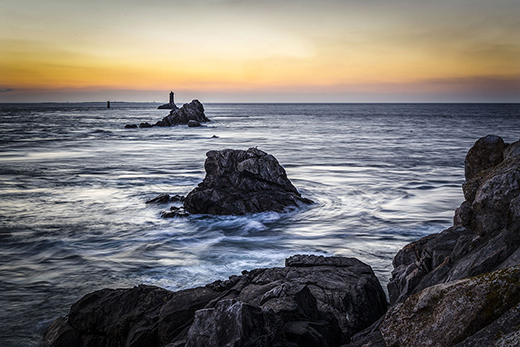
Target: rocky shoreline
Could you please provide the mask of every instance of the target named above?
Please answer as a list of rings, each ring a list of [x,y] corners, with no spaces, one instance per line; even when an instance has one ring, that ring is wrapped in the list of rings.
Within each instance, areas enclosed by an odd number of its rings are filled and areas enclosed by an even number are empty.
[[[468,153],[465,162],[466,181],[463,186],[465,200],[455,213],[454,226],[440,233],[427,236],[404,247],[394,258],[392,278],[388,286],[390,304],[371,268],[354,258],[299,255],[288,258],[284,268],[255,269],[202,287],[173,292],[161,288],[141,285],[130,289],[105,289],[88,294],[72,306],[68,315],[58,319],[50,326],[40,346],[351,346],[518,346],[520,339],[520,141],[508,146],[500,137],[490,135],[478,140]],[[207,157],[222,160],[221,154]]]

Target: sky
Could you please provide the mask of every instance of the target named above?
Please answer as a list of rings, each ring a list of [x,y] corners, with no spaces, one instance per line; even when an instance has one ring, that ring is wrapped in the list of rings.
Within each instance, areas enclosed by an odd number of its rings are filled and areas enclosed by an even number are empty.
[[[120,101],[167,102],[169,90],[173,90],[179,103],[196,98],[204,102],[520,102],[520,0],[514,0],[350,0],[192,0],[188,1],[170,0],[0,0],[0,102],[47,102]]]

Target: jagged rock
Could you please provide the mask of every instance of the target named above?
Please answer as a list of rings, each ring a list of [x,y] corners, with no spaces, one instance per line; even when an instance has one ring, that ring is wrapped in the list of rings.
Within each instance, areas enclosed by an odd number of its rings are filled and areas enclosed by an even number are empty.
[[[496,270],[508,266],[519,264],[520,250],[520,141],[508,146],[503,144],[503,140],[495,136],[488,136],[479,140],[468,153],[466,161],[467,177],[471,178],[463,184],[465,200],[457,210],[454,219],[454,227],[448,229],[439,234],[430,235],[406,246],[398,252],[393,262],[394,269],[388,288],[391,303],[401,302],[408,296],[435,284],[456,280]],[[483,157],[478,159],[479,152]]]
[[[273,156],[255,148],[251,148],[246,151],[227,149],[219,151],[208,151],[205,163],[206,176],[201,184],[188,194],[184,203],[185,208],[189,213],[202,214],[238,215],[268,211],[282,212],[289,207],[295,207],[313,202],[308,199],[303,198],[289,180],[284,169]]]
[[[153,203],[158,203],[160,204],[169,202],[171,197],[170,196],[169,194],[161,194],[156,197],[148,200],[147,199],[146,204]]]
[[[285,268],[260,269],[245,273],[239,278],[233,278],[231,283],[227,283],[222,299],[234,299],[254,305],[270,309],[279,315],[285,323],[292,322],[313,322],[314,326],[302,323],[315,331],[311,334],[316,336],[316,332],[327,331],[327,337],[322,336],[318,341],[330,341],[347,342],[352,334],[367,327],[384,314],[387,305],[385,295],[371,268],[367,265],[354,258],[306,256],[306,255],[287,258]]]
[[[171,202],[183,202],[185,199],[185,197],[177,194],[173,196],[168,195],[170,194],[166,194],[162,193],[164,194],[159,194],[157,197],[150,199],[146,201],[146,204],[152,203],[156,203],[161,204]]]
[[[481,337],[492,342],[503,341],[510,337],[520,337],[520,327],[517,320],[512,324],[507,318],[518,317],[518,309],[520,302],[520,266],[516,266],[479,276],[437,285],[426,289],[410,297],[403,302],[392,307],[386,315],[381,325],[380,330],[385,342],[388,347],[405,347],[452,346],[460,342],[459,346],[487,346],[496,344],[487,344],[477,339]],[[516,346],[519,340],[511,340],[516,344],[504,344],[508,346]],[[494,330],[497,334],[491,334]]]
[[[159,121],[154,125],[159,126],[169,126],[183,124],[188,124],[191,119],[200,123],[208,122],[210,121],[206,116],[204,112],[204,108],[202,104],[199,100],[194,100],[189,103],[184,104],[180,109],[173,109],[168,116],[164,117],[161,121]]]
[[[263,310],[258,307],[234,300],[221,300],[212,308],[197,311],[195,315],[194,321],[189,330],[186,342],[186,347],[219,347],[224,346],[235,347],[248,346],[252,347],[277,346],[281,347],[298,345],[288,343],[283,332],[283,322],[274,314],[268,310]]]
[[[139,127],[135,124],[126,124],[125,127],[125,129],[132,129],[137,128]]]
[[[468,153],[465,159],[465,176],[466,180],[470,180],[483,170],[498,165],[503,159],[503,151],[506,145],[501,137],[493,135],[489,135],[479,139],[468,152]]]
[[[172,292],[156,287],[140,285],[131,289],[104,289],[87,295],[72,306],[67,318],[60,318],[51,325],[40,345],[41,347],[54,346],[163,346],[169,343],[184,339],[196,311],[205,306],[219,294],[208,288],[197,288],[176,292]]]
[[[130,289],[105,289],[87,295],[73,305],[67,317],[56,320],[47,331],[41,345],[45,347],[78,346],[222,346],[337,346],[348,341],[351,335],[367,327],[384,314],[387,305],[383,290],[370,267],[357,260],[338,257],[327,258],[312,256],[299,256],[288,259],[286,267],[246,271],[240,276],[231,276],[227,281],[217,281],[206,286],[174,292],[151,286],[141,286]]]

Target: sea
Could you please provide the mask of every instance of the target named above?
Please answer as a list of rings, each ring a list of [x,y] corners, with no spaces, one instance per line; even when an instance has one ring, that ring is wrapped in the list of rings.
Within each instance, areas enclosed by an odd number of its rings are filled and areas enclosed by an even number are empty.
[[[154,123],[168,114],[168,110],[157,110],[158,104],[113,102],[110,108],[98,103],[0,104],[0,346],[37,346],[45,330],[55,318],[67,314],[71,304],[90,292],[104,288],[129,288],[142,283],[177,290],[203,285],[250,269],[283,266],[286,258],[296,254],[355,257],[370,265],[385,289],[391,275],[393,256],[407,243],[451,227],[455,209],[463,202],[464,162],[466,153],[480,137],[495,133],[509,143],[520,140],[520,104],[204,104],[206,114],[212,121],[197,129],[184,126],[125,129],[125,124]],[[207,151],[229,148],[244,149],[255,147],[273,155],[286,170],[288,177],[303,196],[313,200],[316,204],[283,213],[270,212],[240,216],[191,215],[185,218],[162,219],[160,214],[173,204],[145,204],[148,200],[162,193],[185,195],[198,185],[205,176],[204,163]]]

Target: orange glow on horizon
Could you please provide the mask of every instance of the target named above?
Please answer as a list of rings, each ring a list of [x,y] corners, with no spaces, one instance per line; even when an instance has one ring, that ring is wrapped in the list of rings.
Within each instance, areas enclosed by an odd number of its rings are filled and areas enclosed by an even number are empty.
[[[30,15],[13,0],[7,0],[5,7],[14,14],[0,21],[0,90],[39,90],[157,90],[184,89],[210,93],[216,90],[229,93],[281,91],[348,93],[357,92],[394,94],[396,90],[428,93],[441,91],[448,86],[454,91],[466,94],[490,81],[513,95],[520,77],[520,39],[517,34],[520,24],[510,14],[520,11],[520,6],[514,6],[506,11],[497,11],[482,3],[490,12],[481,18],[472,10],[462,17],[455,14],[468,9],[454,7],[453,14],[444,8],[428,8],[428,17],[420,18],[424,10],[418,6],[377,9],[369,6],[344,4],[330,0],[320,4],[297,4],[290,1],[273,3],[267,8],[251,2],[236,4],[225,2],[174,2],[179,13],[195,9],[200,10],[200,17],[186,16],[170,17],[129,2],[126,15],[121,15],[118,8],[124,4],[114,0],[105,9],[100,2],[84,9],[85,17],[71,11],[86,4],[54,4],[64,12],[63,16],[36,2],[32,4],[45,13],[19,30],[13,30],[19,22]],[[101,9],[106,10],[98,19],[94,17]]]

